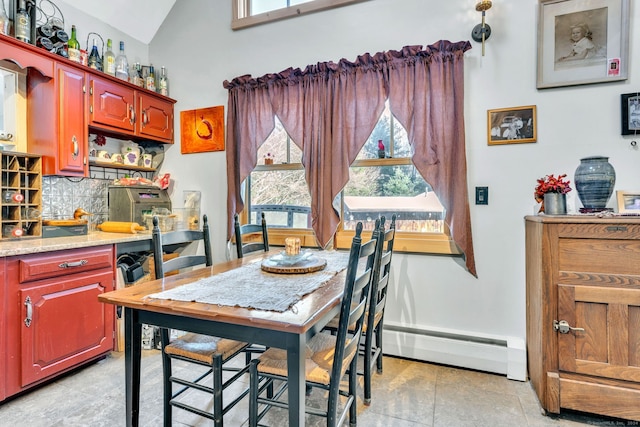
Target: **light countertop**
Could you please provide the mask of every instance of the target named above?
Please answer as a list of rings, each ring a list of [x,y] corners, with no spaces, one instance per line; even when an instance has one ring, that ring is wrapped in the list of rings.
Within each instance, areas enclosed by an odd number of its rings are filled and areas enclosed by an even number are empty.
[[[144,247],[145,246],[151,247],[151,233],[126,234],[122,233],[112,233],[97,231],[85,235],[68,237],[42,238],[29,238],[13,240],[0,240],[0,257],[4,257],[28,254],[54,251],[113,244],[125,246],[139,244]]]

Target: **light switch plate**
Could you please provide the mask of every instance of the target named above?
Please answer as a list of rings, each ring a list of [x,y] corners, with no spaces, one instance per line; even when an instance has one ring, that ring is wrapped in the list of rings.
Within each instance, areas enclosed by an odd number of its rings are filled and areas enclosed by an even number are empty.
[[[488,205],[488,187],[476,187],[475,190],[475,204],[478,205]]]

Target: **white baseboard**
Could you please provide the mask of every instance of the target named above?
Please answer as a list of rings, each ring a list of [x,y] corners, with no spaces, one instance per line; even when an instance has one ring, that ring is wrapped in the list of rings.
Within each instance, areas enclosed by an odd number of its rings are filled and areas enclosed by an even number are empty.
[[[383,350],[385,354],[436,363],[473,369],[506,375],[510,379],[521,381],[526,381],[527,376],[526,367],[526,349],[525,342],[523,338],[484,335],[465,331],[409,326],[388,322],[384,322],[383,339]]]

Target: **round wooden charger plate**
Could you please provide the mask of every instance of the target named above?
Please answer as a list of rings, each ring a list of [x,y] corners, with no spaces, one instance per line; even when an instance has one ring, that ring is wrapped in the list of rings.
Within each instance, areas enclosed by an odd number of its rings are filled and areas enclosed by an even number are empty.
[[[262,270],[273,273],[286,274],[301,274],[319,271],[325,268],[327,264],[325,259],[312,256],[293,265],[289,265],[279,264],[276,260],[268,259],[264,260],[261,265]]]

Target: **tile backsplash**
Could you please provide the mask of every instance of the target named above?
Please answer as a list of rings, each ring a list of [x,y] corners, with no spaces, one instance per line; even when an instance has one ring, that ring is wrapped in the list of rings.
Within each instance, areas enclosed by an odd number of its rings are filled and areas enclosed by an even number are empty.
[[[108,186],[114,181],[110,179],[84,178],[76,178],[57,176],[43,176],[43,182],[42,215],[44,219],[68,219],[73,218],[73,212],[79,207],[94,215],[88,216],[90,229],[95,229],[96,225],[108,220]]]

